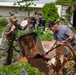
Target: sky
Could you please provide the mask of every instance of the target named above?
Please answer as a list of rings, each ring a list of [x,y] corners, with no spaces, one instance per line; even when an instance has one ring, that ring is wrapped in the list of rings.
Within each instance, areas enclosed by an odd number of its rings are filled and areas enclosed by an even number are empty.
[[[51,2],[55,2],[55,0],[40,0],[38,1],[34,1],[34,3],[43,4]],[[11,1],[9,2],[14,1],[20,1],[18,0],[0,0],[0,1],[4,2],[2,1]]]
[[[41,0],[37,1],[34,2],[38,3],[40,3],[43,4],[41,3],[45,4],[43,3],[55,2],[55,0]]]

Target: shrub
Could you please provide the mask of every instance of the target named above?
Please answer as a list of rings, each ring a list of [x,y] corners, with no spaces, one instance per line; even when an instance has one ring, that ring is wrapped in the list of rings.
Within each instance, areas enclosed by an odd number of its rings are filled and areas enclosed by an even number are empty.
[[[48,30],[43,31],[39,30],[35,30],[35,31],[39,36],[41,41],[51,41],[53,36],[53,32]]]
[[[32,32],[36,32],[38,35],[41,41],[51,41],[53,36],[53,32],[48,30],[42,31],[39,29],[35,29],[37,30],[32,30]],[[28,30],[20,31],[19,29],[18,35],[20,36],[24,35],[28,33],[30,33],[30,31]],[[4,30],[4,27],[0,27],[1,29],[0,28],[0,33],[1,35]],[[0,39],[2,37],[0,34]]]
[[[0,26],[6,26],[8,23],[7,19],[3,18],[0,18]]]
[[[37,29],[36,30],[32,30],[32,32],[36,32],[38,35],[41,41],[51,41],[53,36],[53,32],[49,30],[41,31],[43,30]],[[26,29],[25,31],[21,32],[23,31],[19,31],[19,36],[25,35],[25,34],[29,33]]]
[[[32,66],[24,61],[20,61],[16,63],[9,66],[0,67],[0,75],[45,75],[44,72],[40,72],[38,68]]]
[[[54,2],[50,2],[52,3],[46,3],[43,7],[42,12],[43,16],[46,20],[47,24],[48,23],[51,21],[56,21],[59,17],[59,15],[57,11],[58,11],[56,6]]]

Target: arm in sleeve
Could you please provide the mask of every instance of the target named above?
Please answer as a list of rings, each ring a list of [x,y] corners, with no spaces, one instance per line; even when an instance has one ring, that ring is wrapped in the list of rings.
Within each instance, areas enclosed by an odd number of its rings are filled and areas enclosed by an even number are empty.
[[[8,37],[12,32],[11,30],[11,26],[9,25],[7,25],[5,29],[5,30],[4,34]]]
[[[65,31],[64,31],[67,36],[68,34],[68,38],[70,39],[70,41],[74,39],[75,37],[75,36],[72,30],[68,27],[66,27]]]

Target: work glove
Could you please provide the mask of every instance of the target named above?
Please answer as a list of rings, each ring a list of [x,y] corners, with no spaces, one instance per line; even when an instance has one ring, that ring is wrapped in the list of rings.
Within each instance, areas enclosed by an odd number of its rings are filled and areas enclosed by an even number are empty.
[[[16,27],[13,25],[11,29],[12,32]]]
[[[43,54],[44,56],[48,55],[48,51],[50,50],[46,49],[45,48],[45,52]]]
[[[49,53],[46,52],[45,51],[43,55],[45,56]]]

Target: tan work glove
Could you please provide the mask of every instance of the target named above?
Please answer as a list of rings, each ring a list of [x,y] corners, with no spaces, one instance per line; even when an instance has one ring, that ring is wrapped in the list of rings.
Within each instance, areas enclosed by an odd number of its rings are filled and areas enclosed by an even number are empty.
[[[15,28],[16,28],[14,24],[11,29],[12,32]]]

